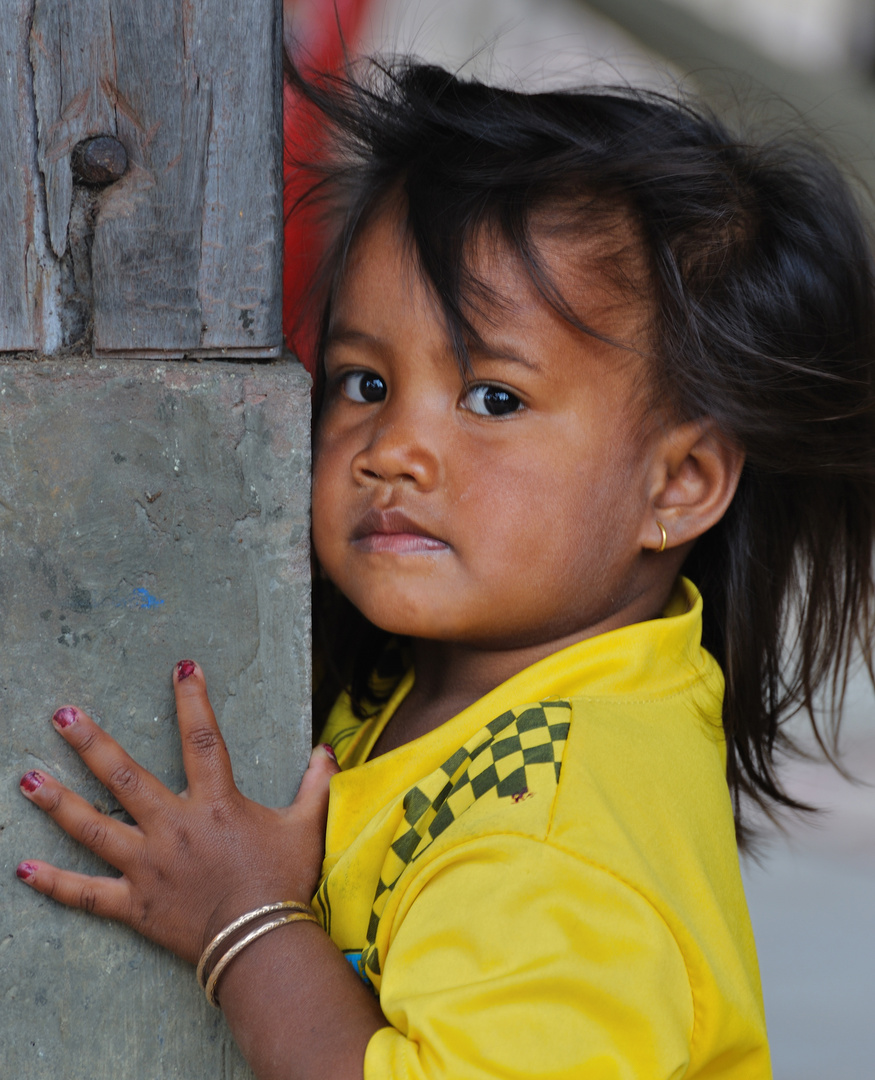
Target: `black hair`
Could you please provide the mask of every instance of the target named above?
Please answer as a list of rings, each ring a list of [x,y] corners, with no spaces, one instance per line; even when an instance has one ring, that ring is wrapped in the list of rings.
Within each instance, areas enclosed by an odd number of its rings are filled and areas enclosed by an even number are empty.
[[[822,151],[790,135],[758,143],[739,139],[703,107],[648,91],[605,89],[524,94],[461,79],[437,67],[406,60],[311,79],[290,68],[293,85],[326,118],[334,151],[315,179],[311,195],[334,208],[334,233],[321,282],[320,316],[326,326],[332,296],[354,238],[393,193],[402,192],[412,250],[442,306],[461,365],[476,334],[467,316],[478,289],[464,258],[473,238],[485,225],[521,256],[541,294],[573,323],[577,316],[549,279],[532,238],[533,215],[556,206],[598,232],[608,218],[594,209],[621,208],[638,233],[647,261],[647,294],[653,315],[651,364],[655,391],[683,419],[712,417],[723,436],[744,448],[746,460],[736,496],[724,518],[697,541],[683,569],[704,593],[704,644],[721,665],[726,679],[724,722],[728,748],[728,777],[739,823],[743,795],[765,808],[799,805],[782,788],[775,770],[781,752],[792,748],[784,722],[801,711],[807,713],[821,747],[833,754],[847,679],[858,649],[872,674],[875,513],[875,297],[871,243],[862,212],[848,183]],[[345,658],[338,669],[361,715],[374,704],[369,676],[386,642],[338,597],[326,598],[333,629],[327,646]]]

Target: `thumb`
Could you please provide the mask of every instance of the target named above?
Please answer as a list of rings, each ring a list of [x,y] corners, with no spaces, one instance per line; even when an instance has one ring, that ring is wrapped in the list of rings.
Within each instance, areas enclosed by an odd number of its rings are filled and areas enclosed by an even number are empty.
[[[330,779],[340,771],[333,749],[326,743],[313,748],[310,759],[292,806],[298,812],[318,819],[324,822],[327,817]]]

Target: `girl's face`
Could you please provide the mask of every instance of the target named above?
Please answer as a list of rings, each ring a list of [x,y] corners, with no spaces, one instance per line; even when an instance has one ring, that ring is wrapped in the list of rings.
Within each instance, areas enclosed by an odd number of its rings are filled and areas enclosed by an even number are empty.
[[[639,610],[651,583],[643,537],[653,534],[651,428],[643,401],[645,363],[637,353],[606,345],[573,329],[540,297],[514,255],[499,245],[479,245],[473,268],[502,299],[489,318],[473,319],[487,347],[472,351],[472,374],[467,384],[460,374],[440,309],[405,248],[398,216],[388,211],[367,228],[354,249],[334,307],[325,358],[326,396],[316,438],[313,501],[313,538],[318,559],[328,576],[372,623],[394,633],[482,648],[508,649],[581,638],[655,614]],[[541,252],[559,287],[589,324],[621,341],[641,340],[645,310],[640,302],[626,300],[597,271],[574,268],[556,241],[545,240]]]

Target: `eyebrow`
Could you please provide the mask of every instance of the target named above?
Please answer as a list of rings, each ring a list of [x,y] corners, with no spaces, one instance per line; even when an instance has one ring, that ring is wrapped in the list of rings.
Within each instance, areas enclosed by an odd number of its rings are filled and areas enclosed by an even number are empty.
[[[539,372],[543,369],[538,362],[528,357],[521,355],[503,347],[493,347],[483,341],[468,348],[472,359],[482,359],[492,361],[504,361],[521,365],[535,372]]]
[[[338,344],[365,344],[377,349],[385,349],[386,343],[382,339],[357,329],[340,324],[326,332],[325,345]]]
[[[535,372],[540,372],[543,368],[538,362],[503,347],[494,347],[481,340],[479,343],[469,345],[469,354],[472,360],[482,360],[518,364]],[[388,342],[381,338],[350,326],[340,324],[326,332],[325,347],[335,344],[361,344],[378,351],[386,350]]]

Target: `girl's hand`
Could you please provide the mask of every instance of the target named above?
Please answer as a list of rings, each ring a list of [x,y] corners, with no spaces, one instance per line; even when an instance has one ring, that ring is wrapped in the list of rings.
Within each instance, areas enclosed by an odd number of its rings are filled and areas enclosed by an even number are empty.
[[[229,757],[207,697],[203,673],[192,661],[181,661],[174,670],[174,685],[188,789],[177,796],[139,766],[85,714],[69,706],[54,715],[55,727],[137,823],[129,826],[101,813],[51,777],[32,771],[22,779],[22,792],[73,837],[122,872],[119,878],[95,877],[65,871],[35,860],[20,864],[17,874],[36,890],[66,904],[125,923],[189,961],[196,962],[209,940],[241,914],[278,900],[311,901],[321,869],[330,777],[339,770],[326,748],[316,749],[292,806],[276,811],[246,799],[234,785]],[[327,935],[312,923],[296,923],[294,932],[270,933],[248,946],[221,978],[221,1007],[242,1050],[259,1080],[361,1079],[366,1046],[375,1032],[386,1025],[379,1003]]]
[[[327,748],[316,749],[293,804],[281,810],[269,809],[244,797],[234,783],[230,760],[208,699],[202,670],[190,660],[176,665],[173,678],[188,788],[177,796],[133,760],[82,711],[68,706],[53,716],[53,725],[136,822],[131,826],[103,814],[53,778],[41,772],[29,772],[21,781],[21,791],[80,843],[122,872],[120,877],[94,877],[66,871],[37,860],[20,864],[17,875],[38,891],[58,901],[124,923],[192,963],[215,934],[242,913],[281,899],[309,903],[315,891],[322,863],[330,777],[339,770]]]

